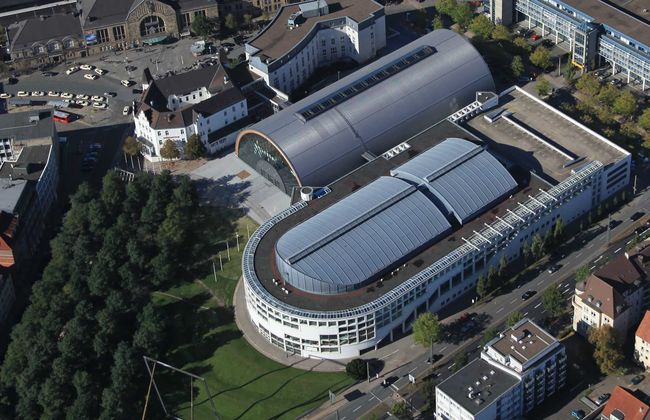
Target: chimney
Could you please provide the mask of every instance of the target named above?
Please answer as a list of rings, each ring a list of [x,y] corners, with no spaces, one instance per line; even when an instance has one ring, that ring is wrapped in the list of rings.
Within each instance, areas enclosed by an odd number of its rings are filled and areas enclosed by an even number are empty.
[[[173,117],[173,116],[174,115],[170,114],[168,115],[167,116],[167,122],[171,122]]]

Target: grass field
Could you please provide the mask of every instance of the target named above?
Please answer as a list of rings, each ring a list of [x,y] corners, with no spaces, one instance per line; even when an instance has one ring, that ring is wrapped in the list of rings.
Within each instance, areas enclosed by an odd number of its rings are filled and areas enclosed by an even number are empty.
[[[155,300],[164,308],[171,323],[169,339],[175,342],[174,350],[164,361],[206,378],[219,417],[223,419],[266,419],[273,418],[292,419],[327,400],[329,390],[336,392],[353,382],[343,373],[316,373],[288,367],[275,362],[263,356],[248,344],[235,324],[231,306],[233,293],[241,272],[241,252],[247,238],[245,229],[248,224],[251,234],[257,226],[250,219],[244,218],[238,224],[240,235],[240,253],[234,244],[230,250],[230,261],[224,261],[223,271],[219,270],[218,258],[216,263],[217,275],[216,284],[211,268],[202,281],[207,288],[198,282],[187,283],[155,295]],[[157,382],[168,409],[184,419],[191,419],[189,378],[180,374],[159,370],[156,374]],[[194,401],[193,418],[198,420],[214,418],[206,390],[200,382],[193,382]]]

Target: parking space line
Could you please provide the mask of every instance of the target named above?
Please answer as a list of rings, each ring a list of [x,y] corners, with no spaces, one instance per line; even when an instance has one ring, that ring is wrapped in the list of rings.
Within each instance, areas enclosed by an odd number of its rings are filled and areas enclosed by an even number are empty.
[[[541,302],[537,304],[534,308],[535,309],[536,309],[541,306],[542,303]]]
[[[385,356],[384,356],[378,360],[382,360],[400,351],[399,350],[398,348],[397,350],[396,350],[389,354]]]
[[[544,280],[542,278],[538,283],[537,281],[537,285],[541,285],[542,284]]]
[[[358,406],[357,408],[353,409],[353,412],[355,412],[362,408],[362,406]]]
[[[501,312],[504,308],[502,307],[500,308],[495,312],[497,313]]]
[[[613,252],[616,253],[617,253],[623,249],[620,247]]]
[[[590,271],[591,271],[596,268],[596,265],[595,265],[591,267],[590,266]]]
[[[444,346],[440,351],[442,352],[446,349],[447,349],[448,346]]]
[[[515,298],[514,298],[509,302],[511,303],[515,303],[517,299]]]
[[[528,312],[525,312],[523,315],[523,317],[526,317],[528,314]]]
[[[417,366],[415,367],[406,373],[410,373],[409,374],[416,370],[418,367]]]

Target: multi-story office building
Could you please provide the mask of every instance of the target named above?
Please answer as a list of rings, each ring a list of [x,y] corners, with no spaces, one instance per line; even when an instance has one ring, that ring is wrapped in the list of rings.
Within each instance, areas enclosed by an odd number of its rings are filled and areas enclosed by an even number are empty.
[[[480,358],[466,366],[436,387],[436,419],[441,420],[515,419],[520,418],[547,399],[565,385],[567,358],[564,346],[553,337],[530,320],[523,319],[485,345]]]
[[[513,376],[493,366],[481,359],[476,359],[436,387],[436,410],[435,419],[440,420],[477,420],[516,419],[521,412],[522,398],[522,391],[519,380]]]
[[[634,351],[635,360],[639,363],[646,369],[650,368],[650,311],[646,311],[635,333],[635,342]]]
[[[435,31],[406,47],[414,57],[399,51],[386,57],[361,80],[373,80],[374,72],[392,68],[395,82],[384,85],[380,78],[364,90],[354,74],[323,90],[323,102],[314,103],[308,98],[285,109],[240,134],[237,147],[239,156],[294,197],[294,205],[264,223],[252,236],[243,255],[243,280],[249,318],[261,335],[280,348],[307,357],[350,358],[407,329],[420,312],[439,310],[474,287],[478,276],[503,258],[513,261],[535,234],[544,235],[560,217],[567,225],[628,185],[631,160],[629,153],[516,86],[499,95],[484,91],[475,94],[473,102],[462,102],[466,96],[457,86],[491,86],[480,67],[485,65],[467,41],[449,31]],[[447,70],[424,52],[433,51],[445,62],[446,41],[454,47],[454,68]],[[391,63],[396,60],[417,69],[419,77],[408,77],[407,70]],[[359,83],[359,91],[344,92]],[[277,144],[288,137],[296,141]]]
[[[300,3],[283,6],[264,30],[246,44],[246,56],[249,61],[250,70],[260,75],[270,87],[285,95],[291,94],[295,89],[304,84],[317,68],[340,61],[349,60],[358,63],[363,63],[375,57],[378,51],[386,46],[386,37],[384,7],[372,0],[313,0]]]
[[[650,270],[650,245],[643,244],[638,247],[619,255],[605,265],[594,272],[584,281],[576,284],[575,293],[572,304],[574,309],[573,322],[573,328],[580,334],[586,336],[590,327],[598,328],[604,325],[609,325],[623,338],[640,320],[650,301],[650,285],[648,281],[648,274]]]
[[[612,73],[624,72],[628,83],[635,81],[645,90],[650,79],[650,27],[647,16],[648,5],[640,1],[606,0],[489,0],[489,12],[493,21],[508,25],[526,18],[529,27],[539,27],[544,35],[549,37],[557,43],[561,41],[567,42],[571,52],[572,62],[579,67],[589,70],[600,65],[603,60],[612,67]]]
[[[18,272],[24,263],[32,257],[38,246],[41,239],[47,216],[57,196],[58,180],[58,138],[50,111],[35,111],[0,115],[0,137],[9,138],[12,151],[10,158],[0,163],[0,267],[13,269]]]
[[[211,0],[178,0],[170,1],[148,0],[80,0],[77,4],[77,14],[49,13],[41,12],[36,16],[23,20],[8,28],[9,52],[16,66],[27,67],[41,64],[62,62],[78,57],[162,42],[169,37],[179,37],[181,33],[188,31],[196,16],[218,17],[218,3]]]

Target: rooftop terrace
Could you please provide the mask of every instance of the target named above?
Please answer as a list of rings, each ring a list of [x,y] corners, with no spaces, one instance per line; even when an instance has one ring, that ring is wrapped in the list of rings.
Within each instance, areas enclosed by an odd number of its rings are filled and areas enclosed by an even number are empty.
[[[495,110],[503,110],[498,119],[491,123],[483,117],[487,115],[494,115],[494,109],[479,115],[467,122],[467,129],[486,142],[491,149],[551,182],[561,182],[572,174],[572,170],[588,162],[597,160],[606,165],[619,160],[629,153],[594,133],[589,132],[575,121],[535,99],[518,88],[500,98],[500,105]]]

